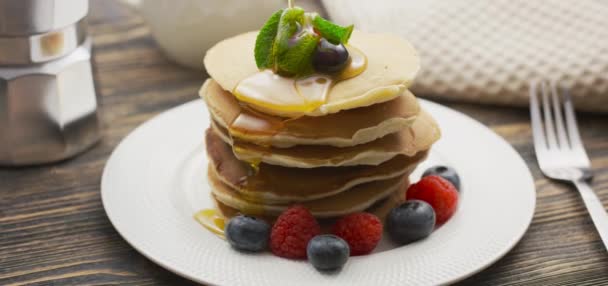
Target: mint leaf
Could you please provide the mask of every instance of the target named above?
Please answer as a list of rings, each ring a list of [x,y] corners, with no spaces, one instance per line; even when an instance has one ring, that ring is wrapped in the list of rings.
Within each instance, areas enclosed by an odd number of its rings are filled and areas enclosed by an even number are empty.
[[[315,35],[306,33],[296,39],[295,45],[289,47],[289,49],[277,60],[279,71],[282,73],[289,76],[298,76],[313,73],[313,69],[311,57],[320,39]]]
[[[353,26],[343,27],[324,19],[315,13],[306,13],[301,7],[294,7],[275,12],[262,28],[257,36],[254,52],[256,62],[258,69],[265,69],[272,68],[274,72],[287,76],[302,76],[314,72],[312,65],[312,56],[322,36],[333,44],[346,44],[353,32]]]
[[[272,15],[262,28],[257,36],[254,50],[254,54],[256,62],[257,67],[260,69],[272,68],[274,65],[274,51],[273,53],[275,38],[276,38],[279,26],[279,22],[283,13],[283,10],[279,10]]]
[[[354,26],[352,25],[345,27],[335,24],[325,19],[318,15],[316,15],[313,20],[313,25],[319,34],[333,44],[337,45],[341,43],[346,44],[351,36]]]
[[[290,47],[290,38],[298,31],[298,27],[303,21],[305,12],[302,8],[296,7],[294,8],[285,9],[280,19],[278,26],[278,32],[276,38],[274,42],[273,53],[274,51],[273,57],[276,59],[282,58],[283,54],[287,52]]]

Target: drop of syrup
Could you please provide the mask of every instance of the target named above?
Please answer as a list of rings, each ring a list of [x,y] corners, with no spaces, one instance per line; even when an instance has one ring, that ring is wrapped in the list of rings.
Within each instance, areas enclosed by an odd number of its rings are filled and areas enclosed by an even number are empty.
[[[212,209],[205,209],[198,212],[194,215],[195,220],[199,222],[203,226],[210,231],[215,234],[220,238],[225,239],[225,235],[224,231],[225,227],[225,218],[219,214],[218,210]]]

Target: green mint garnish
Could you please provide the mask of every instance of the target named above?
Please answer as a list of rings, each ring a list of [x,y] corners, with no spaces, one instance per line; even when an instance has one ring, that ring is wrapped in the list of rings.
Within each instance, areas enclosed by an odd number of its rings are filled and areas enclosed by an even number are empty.
[[[315,49],[322,37],[334,44],[346,44],[353,30],[353,26],[343,27],[324,19],[315,13],[307,13],[301,8],[295,7],[277,11],[273,14],[261,29],[257,37],[254,50],[256,64],[259,69],[271,69],[275,72],[287,76],[301,76],[313,73],[312,58]]]
[[[284,55],[290,48],[290,40],[298,31],[298,29],[302,24],[304,20],[304,10],[298,7],[292,8],[285,9],[282,15],[278,25],[278,32],[274,42],[273,56],[278,59],[277,64],[280,66],[281,59]]]
[[[275,39],[278,32],[279,21],[280,21],[283,10],[279,10],[272,15],[262,28],[257,36],[254,52],[256,63],[258,68],[262,69],[269,68],[273,68],[275,56],[274,58],[273,48]]]
[[[282,56],[278,62],[278,68],[279,72],[285,75],[304,75],[313,73],[313,69],[311,57],[318,43],[319,39],[317,36],[310,34],[306,34],[296,40],[296,44],[288,49]]]
[[[351,36],[354,26],[352,25],[345,27],[335,24],[325,19],[318,15],[313,18],[313,25],[315,29],[319,34],[330,42],[336,45],[341,43],[346,44]]]

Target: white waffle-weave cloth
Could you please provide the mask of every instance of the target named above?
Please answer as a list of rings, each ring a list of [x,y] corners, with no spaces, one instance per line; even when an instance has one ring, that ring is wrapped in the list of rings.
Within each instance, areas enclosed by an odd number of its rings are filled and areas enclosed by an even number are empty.
[[[596,0],[571,1],[567,0],[498,0],[488,1],[466,0],[375,0],[322,0],[330,18],[341,24],[355,24],[356,28],[369,31],[396,33],[406,38],[415,45],[422,59],[422,68],[412,89],[415,94],[441,99],[482,103],[526,106],[529,99],[529,81],[536,79],[556,80],[569,89],[577,109],[589,111],[608,112],[608,1]]]

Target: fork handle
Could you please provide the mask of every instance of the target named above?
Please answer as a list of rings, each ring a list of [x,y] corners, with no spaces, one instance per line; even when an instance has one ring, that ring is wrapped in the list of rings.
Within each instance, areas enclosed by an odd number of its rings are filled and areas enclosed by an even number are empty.
[[[608,214],[605,209],[602,203],[587,182],[583,180],[572,181],[579,191],[595,226],[600,236],[607,251],[608,249]]]

